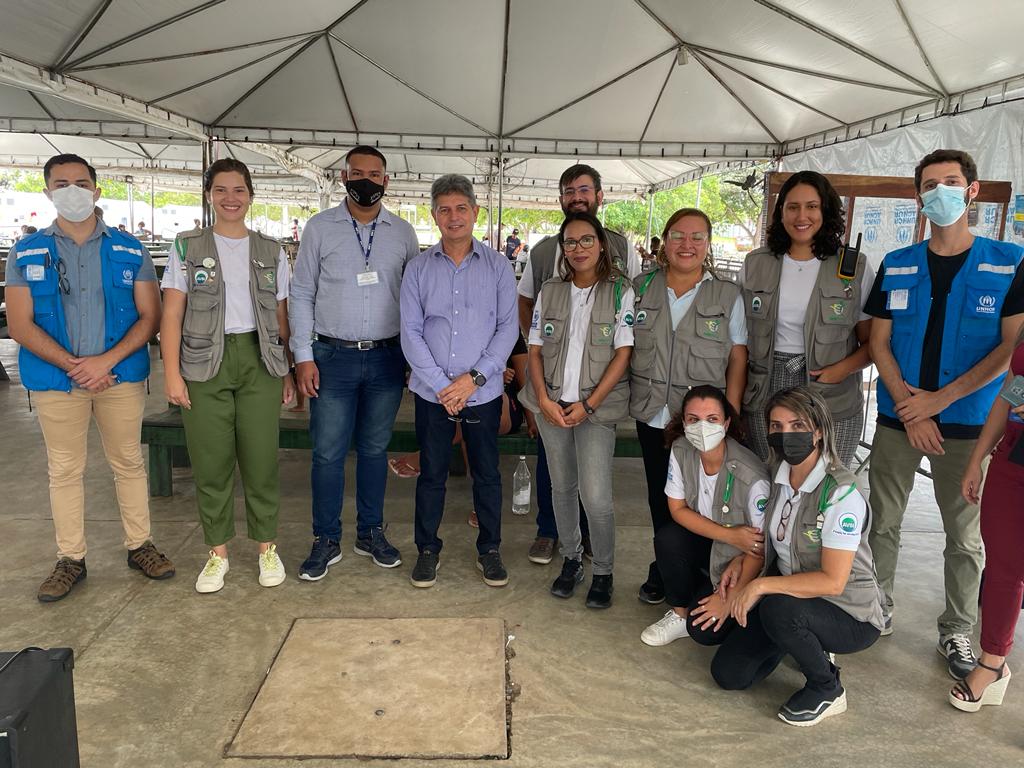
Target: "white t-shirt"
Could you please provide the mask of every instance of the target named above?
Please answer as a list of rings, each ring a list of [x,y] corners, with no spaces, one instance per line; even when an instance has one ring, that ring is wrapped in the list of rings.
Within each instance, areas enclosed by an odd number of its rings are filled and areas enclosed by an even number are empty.
[[[806,299],[813,294],[822,262],[816,258],[806,261],[798,261],[785,254],[782,258],[782,264],[778,294],[779,304],[775,334],[775,351],[788,354],[805,354],[804,333],[808,304]],[[861,304],[857,322],[872,319],[863,310],[874,281],[874,271],[869,263],[865,263],[861,283]],[[740,286],[745,285],[745,264],[739,275]]]
[[[776,503],[772,511],[766,536],[771,536],[771,543],[776,552],[779,570],[782,575],[792,575],[791,548],[793,532],[800,525],[796,517],[803,494],[815,492],[826,477],[825,460],[821,457],[799,489],[795,490],[790,485],[790,465],[785,462],[781,462],[775,477],[775,483],[780,486]],[[837,487],[830,495],[828,504],[823,513],[823,520],[820,530],[820,543],[823,548],[851,551],[858,549],[866,516],[866,505],[862,496],[848,484]],[[777,535],[786,502],[792,500],[791,509],[782,542],[778,541]]]
[[[215,233],[214,237],[225,287],[225,304],[224,333],[229,334],[246,333],[256,330],[256,320],[249,289],[249,246],[248,237],[238,239],[225,237]],[[169,252],[168,263],[161,282],[162,289],[173,289],[188,294],[187,274],[184,263],[179,257],[174,243]],[[290,279],[290,269],[285,251],[280,249],[277,266],[277,301],[287,299]],[[214,280],[219,276],[213,275]]]
[[[532,259],[533,249],[531,249],[521,273],[521,277],[517,289],[517,294],[534,300],[533,290]],[[630,249],[627,258],[627,276],[631,281],[642,271],[639,257],[634,249]],[[562,252],[560,246],[556,243],[556,249],[553,275],[560,275],[559,269],[562,259]]]
[[[586,288],[579,288],[572,284],[570,288],[571,313],[567,343],[568,347],[566,357],[561,398],[564,402],[571,403],[580,401],[580,375],[593,305],[593,286]],[[615,349],[626,346],[632,347],[634,343],[631,314],[634,300],[634,291],[627,287],[623,292],[620,309],[616,316],[616,327],[612,343]],[[543,290],[541,291],[535,303],[528,343],[533,346],[543,346],[544,342],[541,327]],[[627,312],[631,313],[627,324]]]
[[[763,530],[765,509],[770,490],[770,485],[767,480],[759,480],[751,488],[746,502],[748,516],[753,527]],[[706,475],[702,462],[699,467],[699,479],[701,487],[699,491],[697,512],[705,518],[712,519],[714,496],[718,475]],[[669,465],[665,489],[666,496],[678,500],[686,501],[686,490],[682,472],[674,453],[670,453]]]

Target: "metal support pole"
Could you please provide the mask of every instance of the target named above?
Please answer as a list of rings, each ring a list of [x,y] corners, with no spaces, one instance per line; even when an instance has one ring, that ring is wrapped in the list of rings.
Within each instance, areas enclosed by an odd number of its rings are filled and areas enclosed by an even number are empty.
[[[127,228],[129,232],[133,232],[135,227],[134,206],[134,184],[132,176],[127,176],[126,180],[129,210],[129,222]]]
[[[150,204],[151,212],[149,226],[150,224],[150,241],[155,240],[157,231],[156,224],[155,193],[155,175],[151,174],[150,197]]]
[[[504,252],[504,244],[500,236],[502,229],[503,207],[504,168],[505,160],[501,148],[499,146],[498,163],[498,241],[495,244],[495,248]]]
[[[699,209],[701,204],[702,182],[703,176],[699,176],[697,181],[698,182],[695,207]]]
[[[488,171],[486,176],[487,188],[487,244],[497,249],[497,244],[495,241],[493,212],[493,189],[491,181],[492,175],[492,159],[488,158]]]
[[[211,139],[207,138],[201,143],[202,155],[202,165],[203,183],[205,186],[206,174],[211,162]],[[202,224],[205,227],[212,225],[212,211],[204,191],[201,195]]]
[[[649,246],[651,239],[654,205],[656,193],[652,188],[649,192],[649,209],[646,234],[646,238],[643,245],[645,251]]]

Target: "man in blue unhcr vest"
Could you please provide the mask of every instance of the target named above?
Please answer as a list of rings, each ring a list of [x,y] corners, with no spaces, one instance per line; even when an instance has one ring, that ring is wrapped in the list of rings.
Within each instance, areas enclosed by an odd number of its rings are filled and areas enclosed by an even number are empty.
[[[99,195],[95,169],[75,154],[52,157],[43,168],[46,192],[58,213],[53,225],[18,241],[10,255],[6,277],[10,336],[20,344],[19,363],[21,380],[37,410],[47,451],[51,510],[57,538],[58,562],[36,595],[41,602],[60,601],[85,577],[84,476],[90,418],[94,415],[105,453],[114,474],[129,566],[156,580],[174,576],[174,567],[151,542],[147,480],[140,442],[146,379],[150,371],[147,343],[160,326],[160,302],[153,263],[148,253],[132,235],[105,226],[95,211]]]
[[[973,235],[968,228],[967,208],[979,193],[977,166],[967,152],[940,149],[926,156],[915,169],[915,182],[922,211],[932,224],[930,239],[885,255],[864,311],[874,317],[869,347],[880,374],[878,389],[878,420],[870,461],[870,504],[874,514],[870,538],[877,576],[886,598],[883,635],[892,634],[894,585],[903,516],[921,457],[928,455],[935,495],[946,537],[944,556],[945,610],[938,619],[939,653],[946,658],[949,672],[957,680],[967,675],[976,664],[970,638],[977,620],[979,587],[983,560],[978,508],[961,497],[960,486],[966,464],[1002,382],[1024,314],[1024,272],[1020,265],[1024,252],[1019,246]]]

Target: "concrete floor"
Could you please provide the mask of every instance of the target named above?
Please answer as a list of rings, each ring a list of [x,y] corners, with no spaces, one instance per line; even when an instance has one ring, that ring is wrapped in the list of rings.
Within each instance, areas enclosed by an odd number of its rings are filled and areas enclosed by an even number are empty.
[[[512,579],[505,589],[488,588],[474,567],[473,531],[464,524],[471,502],[466,479],[451,480],[443,536],[446,542],[437,586],[426,591],[412,588],[407,578],[416,553],[412,542],[413,482],[390,478],[386,514],[392,539],[407,560],[390,572],[352,554],[352,487],[346,492],[344,558],[321,583],[305,583],[293,578],[309,547],[309,452],[283,452],[280,548],[290,579],[269,591],[257,585],[256,547],[242,537],[233,542],[227,587],[217,595],[199,596],[192,587],[206,556],[187,470],[177,470],[175,496],[152,502],[154,539],[179,567],[174,580],[153,583],[126,568],[112,479],[93,431],[87,481],[89,577],[68,600],[47,606],[35,601],[35,589],[53,564],[54,548],[42,439],[17,378],[14,342],[0,339],[0,356],[15,381],[0,385],[0,543],[0,649],[71,646],[76,652],[75,680],[81,757],[85,768],[238,766],[357,766],[357,760],[243,760],[223,756],[295,618],[500,618],[512,636],[510,677],[522,691],[511,707],[511,766],[642,766],[695,764],[713,766],[928,766],[1021,765],[1024,760],[1024,683],[1011,682],[1004,705],[967,716],[945,702],[951,682],[935,649],[934,617],[942,610],[941,528],[924,479],[917,484],[905,525],[895,634],[862,653],[840,659],[851,709],[813,729],[793,729],[776,720],[775,710],[802,682],[796,670],[785,664],[756,690],[733,694],[716,689],[707,670],[712,653],[684,639],[659,650],[641,644],[638,633],[664,611],[634,598],[652,554],[640,460],[616,460],[614,482],[618,526],[615,605],[605,613],[586,610],[581,596],[563,603],[546,593],[559,565],[535,566],[524,557],[535,532],[528,519],[505,515],[502,551]],[[429,768],[464,765],[467,761],[399,760],[395,765]],[[157,361],[150,409],[164,408]],[[504,457],[502,467],[508,500],[515,457]],[[294,727],[332,727],[329,723],[296,722]],[[238,499],[239,530],[245,532]]]

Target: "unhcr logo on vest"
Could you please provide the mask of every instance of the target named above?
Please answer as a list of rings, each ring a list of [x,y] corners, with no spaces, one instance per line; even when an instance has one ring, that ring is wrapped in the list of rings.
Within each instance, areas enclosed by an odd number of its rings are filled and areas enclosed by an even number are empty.
[[[976,308],[976,313],[981,314],[995,314],[996,298],[991,295],[982,295],[978,301],[978,305]]]

